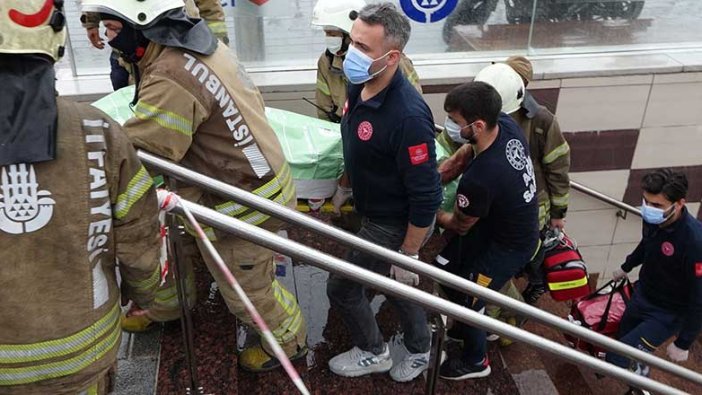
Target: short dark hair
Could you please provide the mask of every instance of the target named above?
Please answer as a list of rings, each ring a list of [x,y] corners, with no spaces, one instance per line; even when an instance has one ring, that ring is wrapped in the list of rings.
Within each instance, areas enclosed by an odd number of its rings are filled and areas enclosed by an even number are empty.
[[[372,26],[378,25],[382,25],[384,29],[385,41],[392,49],[403,50],[409,40],[411,32],[411,27],[408,18],[399,12],[393,3],[387,2],[365,5],[358,14],[358,18],[365,23]]]
[[[482,119],[490,129],[495,127],[502,107],[502,101],[498,92],[490,85],[486,83],[477,81],[465,83],[453,89],[447,94],[444,105],[444,111],[449,112],[458,111],[468,124]]]
[[[643,191],[656,195],[662,193],[668,201],[675,202],[686,197],[688,189],[688,180],[684,173],[667,168],[662,168],[651,171],[643,176],[641,182]]]

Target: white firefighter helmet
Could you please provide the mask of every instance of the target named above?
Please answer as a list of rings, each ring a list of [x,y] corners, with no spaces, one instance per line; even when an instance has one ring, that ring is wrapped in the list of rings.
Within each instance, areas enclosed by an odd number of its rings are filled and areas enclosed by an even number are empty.
[[[58,61],[63,54],[67,31],[65,24],[65,16],[63,12],[63,1],[45,0],[1,0],[0,5],[0,27],[0,53],[13,54],[44,54],[50,56],[54,61]]]
[[[311,26],[326,27],[333,27],[349,34],[357,13],[366,5],[366,0],[318,0],[313,10]]]
[[[173,9],[183,8],[185,5],[183,0],[151,0],[147,1],[139,0],[82,0],[82,11],[104,13],[117,16],[134,25],[137,29],[148,26],[155,21],[164,13]]]
[[[520,75],[509,66],[501,63],[496,63],[483,68],[476,76],[474,80],[484,82],[490,85],[497,90],[502,100],[502,112],[509,114],[518,110],[523,102],[525,94],[525,89],[523,81]]]

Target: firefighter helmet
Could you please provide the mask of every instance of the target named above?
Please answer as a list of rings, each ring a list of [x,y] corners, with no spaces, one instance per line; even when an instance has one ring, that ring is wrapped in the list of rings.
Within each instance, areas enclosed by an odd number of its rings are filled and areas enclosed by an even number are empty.
[[[131,0],[82,0],[82,12],[95,12],[114,15],[134,25],[135,28],[140,29],[146,28],[158,20],[160,16],[171,10],[180,8],[182,9],[185,5],[183,0],[165,0],[153,1]]]
[[[366,0],[319,0],[313,10],[311,25],[321,27],[332,27],[341,30],[346,33],[350,33],[351,28],[358,13],[366,4]]]
[[[524,84],[520,75],[509,66],[501,63],[496,63],[483,68],[476,76],[474,80],[484,82],[494,87],[500,95],[502,102],[502,112],[509,114],[518,110],[523,102],[525,94]]]
[[[62,0],[1,0],[0,5],[0,26],[4,26],[0,31],[0,53],[15,54],[44,54],[49,56],[56,62],[63,54],[67,32]]]

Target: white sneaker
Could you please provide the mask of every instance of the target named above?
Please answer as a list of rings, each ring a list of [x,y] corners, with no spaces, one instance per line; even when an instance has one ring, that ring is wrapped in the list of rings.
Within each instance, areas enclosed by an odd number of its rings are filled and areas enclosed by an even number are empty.
[[[404,345],[404,335],[400,332],[392,336],[389,341],[388,344],[390,350],[390,354],[393,362],[393,366],[395,366],[401,362],[409,352]]]
[[[424,353],[408,353],[403,360],[393,366],[390,371],[390,375],[393,380],[399,382],[407,382],[412,380],[417,377],[428,368],[428,365],[430,357],[430,352],[426,352]]]
[[[355,347],[348,351],[340,354],[334,357],[328,362],[330,370],[335,374],[346,377],[357,377],[372,373],[387,372],[392,368],[393,362],[390,355],[389,347],[386,342],[383,353],[377,355],[359,348]]]
[[[412,380],[418,376],[427,369],[431,352],[413,354],[408,351],[404,344],[403,334],[400,333],[393,336],[389,342],[391,355],[393,362],[393,366],[390,371],[390,375],[392,379],[398,382],[407,382]]]

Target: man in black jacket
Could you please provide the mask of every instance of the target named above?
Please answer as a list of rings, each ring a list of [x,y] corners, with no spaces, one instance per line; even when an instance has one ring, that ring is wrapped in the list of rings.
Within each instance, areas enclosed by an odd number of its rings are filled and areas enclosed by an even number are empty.
[[[643,198],[641,210],[644,223],[642,241],[613,274],[613,279],[622,279],[634,268],[641,265],[640,273],[633,297],[622,319],[619,331],[619,341],[647,352],[652,352],[672,336],[677,335],[677,339],[667,347],[667,355],[672,360],[678,362],[687,360],[690,347],[702,329],[702,224],[689,213],[685,206],[688,183],[685,174],[667,169],[659,169],[645,175],[642,180]],[[608,353],[606,359],[617,366],[628,368],[642,375],[648,375],[648,367],[617,354]]]

